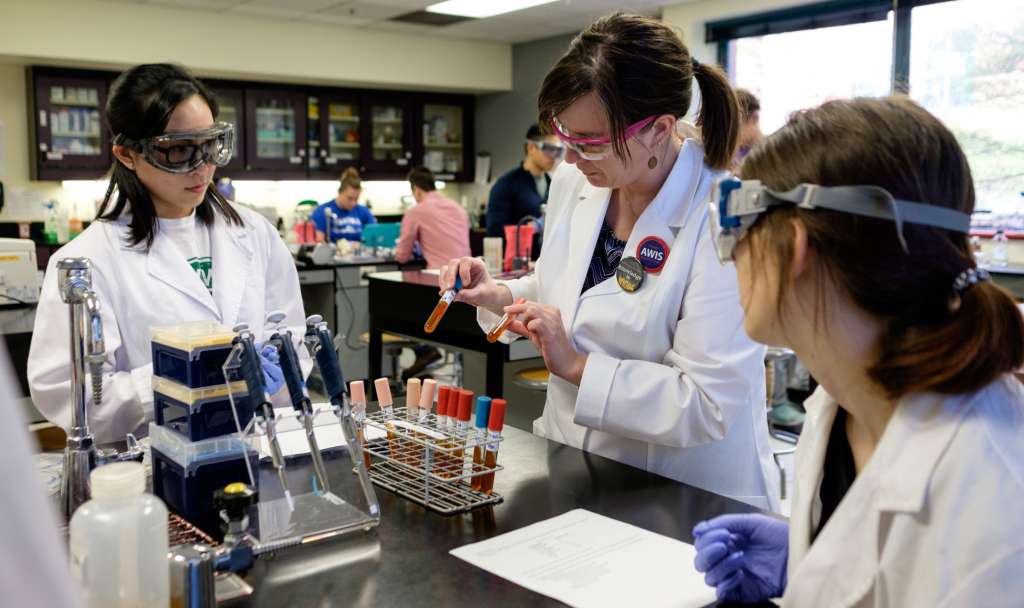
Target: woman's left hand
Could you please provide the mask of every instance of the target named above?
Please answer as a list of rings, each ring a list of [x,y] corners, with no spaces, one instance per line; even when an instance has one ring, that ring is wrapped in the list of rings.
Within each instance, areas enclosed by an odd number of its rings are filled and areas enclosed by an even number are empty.
[[[520,303],[504,307],[504,311],[519,317],[509,326],[510,330],[523,336],[528,337],[540,352],[550,372],[578,386],[582,378],[588,355],[575,350],[565,330],[560,311],[557,307],[533,302]]]

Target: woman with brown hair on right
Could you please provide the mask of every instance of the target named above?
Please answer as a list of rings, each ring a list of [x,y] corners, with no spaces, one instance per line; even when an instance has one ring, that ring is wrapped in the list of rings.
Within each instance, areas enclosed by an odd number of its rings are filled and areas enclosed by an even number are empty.
[[[1024,321],[1011,296],[976,267],[967,235],[975,200],[970,168],[952,133],[926,111],[905,97],[831,102],[797,114],[749,154],[738,179],[722,182],[714,206],[716,242],[722,260],[735,259],[747,332],[758,342],[792,348],[821,385],[805,405],[807,416],[797,450],[794,501],[790,524],[761,515],[724,515],[695,526],[696,565],[723,600],[756,601],[783,595],[783,606],[1019,606],[1024,590],[1024,391],[1013,373],[1024,363]]]

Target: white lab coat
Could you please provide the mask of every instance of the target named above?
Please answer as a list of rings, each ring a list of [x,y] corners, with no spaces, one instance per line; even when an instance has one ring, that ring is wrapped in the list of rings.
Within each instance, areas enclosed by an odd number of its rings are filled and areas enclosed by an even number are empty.
[[[778,509],[778,474],[771,459],[765,402],[764,348],[751,341],[744,330],[735,269],[718,262],[707,226],[707,204],[716,173],[704,166],[702,146],[687,139],[662,189],[638,219],[627,242],[623,256],[636,256],[637,245],[647,236],[657,236],[671,247],[667,262],[658,274],[647,273],[643,286],[632,294],[621,289],[613,277],[580,294],[612,191],[591,186],[576,166],[563,162],[552,181],[543,249],[534,275],[506,283],[514,296],[558,306],[574,348],[590,355],[579,387],[553,375],[549,382],[543,416],[533,423],[536,434],[766,509]],[[482,307],[477,314],[482,328],[489,329],[497,318]]]
[[[45,496],[32,454],[37,449],[29,435],[14,388],[18,386],[6,349],[0,345],[0,412],[4,416],[0,428],[0,443],[3,453],[0,463],[0,477],[5,485],[0,497],[0,587],[2,594],[0,605],[16,607],[51,608],[75,608],[82,605],[80,590],[72,580],[66,550],[66,538],[62,540],[57,532],[60,520],[55,508],[56,501]]]
[[[789,543],[788,584],[782,605],[794,607],[899,607],[1020,606],[1024,597],[1024,391],[1014,377],[1006,375],[976,393],[958,396],[919,394],[901,399],[875,451],[812,546],[809,537],[820,519],[819,489],[829,434],[839,405],[821,388],[806,402],[807,415],[796,455],[796,474]]]
[[[295,262],[280,237],[265,218],[241,206],[234,206],[245,226],[229,225],[218,212],[209,230],[214,283],[212,296],[173,241],[158,232],[148,253],[144,244],[128,246],[128,220],[125,216],[115,222],[96,221],[78,237],[57,251],[48,265],[37,310],[28,363],[28,379],[33,402],[49,420],[66,429],[70,426],[70,367],[67,305],[60,300],[55,262],[65,257],[85,257],[91,259],[93,284],[101,303],[107,361],[104,370],[102,403],[91,404],[91,390],[87,387],[90,430],[98,442],[117,441],[129,432],[146,435],[148,422],[153,419],[152,368],[150,335],[151,327],[211,319],[229,327],[246,322],[260,341],[270,335],[264,330],[266,314],[282,309],[298,347],[304,330],[304,314]],[[313,366],[304,348],[298,348],[304,372]]]

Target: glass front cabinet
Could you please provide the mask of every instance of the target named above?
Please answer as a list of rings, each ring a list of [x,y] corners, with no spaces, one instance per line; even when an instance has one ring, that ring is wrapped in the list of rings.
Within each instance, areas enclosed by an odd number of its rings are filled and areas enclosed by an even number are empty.
[[[104,123],[103,112],[106,102],[108,74],[89,75],[82,73],[70,76],[34,67],[30,73],[34,103],[29,104],[34,124],[32,149],[35,161],[32,165],[33,179],[43,180],[58,179],[97,179],[103,176],[111,165],[110,135]]]
[[[308,102],[308,117],[309,146],[308,165],[310,176],[325,179],[337,179],[346,167],[362,168],[362,159],[361,112],[362,108],[358,95],[354,93],[318,92],[310,95]]]
[[[231,162],[218,170],[218,175],[241,179],[337,179],[347,167],[356,167],[364,179],[405,179],[412,165],[425,165],[444,181],[472,181],[475,168],[473,132],[474,97],[466,95],[361,90],[295,85],[284,85],[207,79],[219,105],[218,120],[235,124],[236,146]],[[34,66],[30,68],[29,110],[31,117],[32,178],[40,180],[101,179],[112,163],[110,134],[103,118],[109,87],[118,73]]]
[[[386,96],[370,96],[366,98],[363,124],[361,130],[363,141],[362,151],[363,155],[362,170],[368,175],[403,179],[411,167],[411,160],[413,156],[412,117],[411,106],[407,95],[397,94]]]
[[[305,92],[298,92],[294,90],[247,89],[245,93],[245,129],[246,171],[252,173],[259,173],[261,178],[278,179],[303,179],[306,175],[307,134],[306,130],[307,108],[307,96]]]
[[[219,107],[219,113],[216,120],[220,122],[226,122],[234,125],[235,139],[235,147],[231,161],[226,166],[218,168],[216,173],[217,177],[225,176],[235,178],[241,177],[246,165],[244,144],[245,138],[245,122],[244,89],[237,85],[208,81],[207,83],[213,91]]]
[[[432,171],[439,180],[450,181],[471,181],[474,167],[471,167],[473,146],[470,119],[473,109],[471,96],[417,96],[417,122],[420,126],[421,134],[415,157],[417,164],[422,164]]]

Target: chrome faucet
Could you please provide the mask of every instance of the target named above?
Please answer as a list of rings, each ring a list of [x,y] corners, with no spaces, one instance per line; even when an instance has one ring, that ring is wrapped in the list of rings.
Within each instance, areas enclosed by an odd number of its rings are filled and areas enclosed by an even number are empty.
[[[98,450],[88,427],[86,387],[86,367],[91,378],[92,398],[94,405],[102,401],[102,367],[106,358],[100,302],[92,288],[91,263],[87,258],[66,258],[58,261],[58,283],[62,301],[69,305],[71,369],[71,425],[67,435],[61,491],[61,505],[65,517],[70,518],[77,507],[91,497],[89,475],[93,469],[109,462],[141,459],[143,452],[133,435],[127,434],[127,450],[119,453],[115,450]]]

